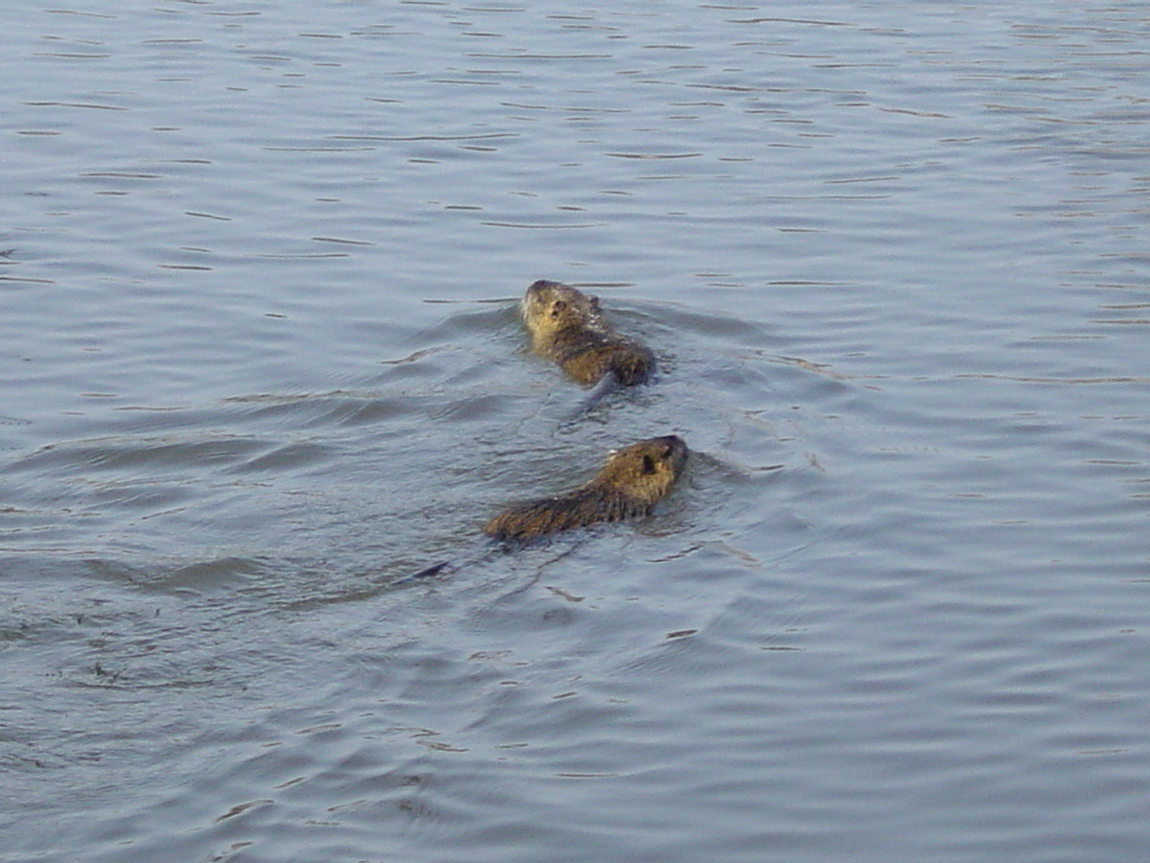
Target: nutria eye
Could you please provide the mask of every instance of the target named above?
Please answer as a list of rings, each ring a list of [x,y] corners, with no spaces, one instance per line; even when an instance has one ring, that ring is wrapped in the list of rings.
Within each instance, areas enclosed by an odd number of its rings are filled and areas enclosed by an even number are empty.
[[[642,461],[641,473],[644,475],[649,475],[655,473],[655,463],[649,455],[644,455]]]
[[[558,300],[553,303],[551,310],[551,316],[554,318],[558,318],[567,305],[565,301]]]

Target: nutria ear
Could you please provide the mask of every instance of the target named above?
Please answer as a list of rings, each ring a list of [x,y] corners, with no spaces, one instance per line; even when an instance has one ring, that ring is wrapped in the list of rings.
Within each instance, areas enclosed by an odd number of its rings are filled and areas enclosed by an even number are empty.
[[[593,310],[597,312],[600,311],[600,301],[598,296],[594,295],[589,295],[588,298],[590,300],[590,304]]]
[[[552,304],[551,311],[551,316],[554,318],[558,318],[563,311],[567,308],[567,303],[562,300],[557,300]]]
[[[655,464],[652,458],[648,455],[644,455],[642,461],[641,473],[644,475],[654,474],[656,471]]]

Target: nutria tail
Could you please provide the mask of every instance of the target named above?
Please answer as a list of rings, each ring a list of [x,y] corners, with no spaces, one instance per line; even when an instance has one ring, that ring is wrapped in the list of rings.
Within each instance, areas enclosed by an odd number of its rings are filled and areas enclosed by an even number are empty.
[[[532,347],[535,352],[558,363],[570,376],[582,383],[593,384],[610,374],[619,385],[632,386],[646,382],[654,370],[655,360],[651,351],[642,344],[617,334],[601,314],[598,297],[557,282],[540,279],[527,288],[522,305],[523,318],[532,336]]]
[[[594,478],[566,495],[514,505],[488,521],[482,530],[498,540],[526,540],[556,532],[592,524],[633,518],[648,514],[657,502],[668,495],[683,471],[688,455],[687,445],[679,436],[670,435],[642,441],[612,453]]]

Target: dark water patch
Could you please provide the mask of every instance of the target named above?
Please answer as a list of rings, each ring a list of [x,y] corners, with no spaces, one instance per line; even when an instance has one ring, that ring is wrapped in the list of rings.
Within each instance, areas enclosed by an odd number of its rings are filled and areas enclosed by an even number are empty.
[[[130,471],[177,466],[222,464],[236,461],[262,445],[258,441],[230,436],[209,436],[201,440],[180,441],[164,437],[136,440],[107,438],[73,444],[53,445],[7,466],[6,471],[36,471],[44,469],[58,469],[79,468],[98,471]]]
[[[33,107],[58,107],[81,108],[115,111],[125,111],[130,109],[125,107],[95,103],[72,103],[43,101],[44,102],[25,102],[23,104]]]
[[[295,394],[265,394],[236,397],[228,400],[228,404],[238,407],[242,417],[256,424],[270,423],[272,427],[287,428],[319,428],[345,425],[370,424],[387,420],[417,417],[426,413],[428,399],[417,396],[387,396],[377,392],[348,390],[325,393]],[[421,371],[410,376],[416,380],[424,376],[434,377],[437,372]],[[399,382],[408,378],[404,375],[395,375]]]

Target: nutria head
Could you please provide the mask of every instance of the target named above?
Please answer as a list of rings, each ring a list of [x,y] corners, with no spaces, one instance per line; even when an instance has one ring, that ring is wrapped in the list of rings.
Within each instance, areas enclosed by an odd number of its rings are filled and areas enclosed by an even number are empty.
[[[550,339],[555,333],[573,326],[596,329],[603,326],[598,297],[584,293],[567,285],[547,280],[538,280],[527,288],[522,304],[523,317],[537,345]]]
[[[585,487],[606,487],[617,491],[636,501],[648,506],[666,496],[680,476],[687,461],[688,449],[684,441],[678,436],[668,435],[639,442],[611,453],[600,472]]]

